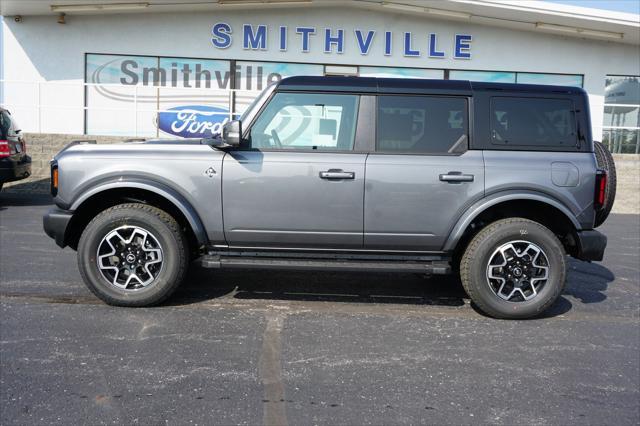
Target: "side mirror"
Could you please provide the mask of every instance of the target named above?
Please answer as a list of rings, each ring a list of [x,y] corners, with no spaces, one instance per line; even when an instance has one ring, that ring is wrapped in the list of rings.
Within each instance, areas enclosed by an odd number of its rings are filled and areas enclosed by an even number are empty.
[[[222,139],[227,145],[236,147],[240,145],[241,140],[242,136],[242,128],[240,120],[233,120],[226,123],[223,128],[222,135]]]

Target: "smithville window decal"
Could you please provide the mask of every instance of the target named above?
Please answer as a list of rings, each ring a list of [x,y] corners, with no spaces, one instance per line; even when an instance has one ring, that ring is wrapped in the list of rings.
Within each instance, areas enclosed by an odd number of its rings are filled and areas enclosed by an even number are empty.
[[[115,132],[123,136],[141,136],[145,137],[174,136],[189,138],[209,137],[220,132],[223,125],[230,119],[229,96],[233,71],[235,80],[235,89],[239,90],[234,97],[233,110],[235,117],[243,112],[256,95],[256,91],[261,91],[270,83],[291,75],[324,75],[323,65],[310,64],[235,61],[235,68],[231,71],[231,60],[220,60],[93,54],[88,54],[86,60],[86,82],[91,84],[87,89],[87,132],[93,134],[111,134]]]

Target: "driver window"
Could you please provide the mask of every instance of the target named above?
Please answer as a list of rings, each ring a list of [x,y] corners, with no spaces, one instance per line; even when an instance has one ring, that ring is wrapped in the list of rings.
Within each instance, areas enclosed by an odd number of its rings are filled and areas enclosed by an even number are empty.
[[[353,150],[359,97],[355,95],[299,93],[277,93],[253,124],[250,133],[251,148],[257,149],[310,150]]]

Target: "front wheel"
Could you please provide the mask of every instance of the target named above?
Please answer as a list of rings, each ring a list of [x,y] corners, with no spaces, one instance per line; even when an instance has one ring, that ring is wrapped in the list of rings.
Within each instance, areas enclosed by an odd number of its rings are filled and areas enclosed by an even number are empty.
[[[565,251],[560,241],[549,229],[538,223],[524,218],[509,218],[494,222],[479,232],[468,245],[460,263],[461,281],[467,293],[476,306],[485,313],[496,318],[520,319],[538,316],[553,304],[564,289],[566,274]]]
[[[188,246],[184,235],[175,219],[165,212],[155,207],[136,203],[118,205],[105,210],[96,216],[86,227],[80,239],[78,249],[78,264],[81,275],[87,286],[95,295],[108,304],[119,306],[148,306],[160,303],[172,294],[184,278],[188,267]]]

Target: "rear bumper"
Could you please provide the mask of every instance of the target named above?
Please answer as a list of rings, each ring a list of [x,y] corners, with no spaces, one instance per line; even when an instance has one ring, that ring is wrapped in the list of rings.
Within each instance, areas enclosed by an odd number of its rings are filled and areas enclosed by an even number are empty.
[[[27,178],[31,175],[31,157],[25,155],[19,161],[12,158],[5,158],[0,161],[0,182],[5,183]]]
[[[575,257],[578,259],[588,261],[601,261],[603,258],[607,243],[607,237],[598,231],[592,230],[588,230],[584,231],[580,231],[576,233],[576,240],[577,249]]]
[[[67,228],[70,221],[73,216],[71,212],[63,210],[57,208],[53,208],[46,213],[43,218],[43,227],[46,234],[50,237],[55,240],[56,244],[62,248],[66,247],[65,237]]]

